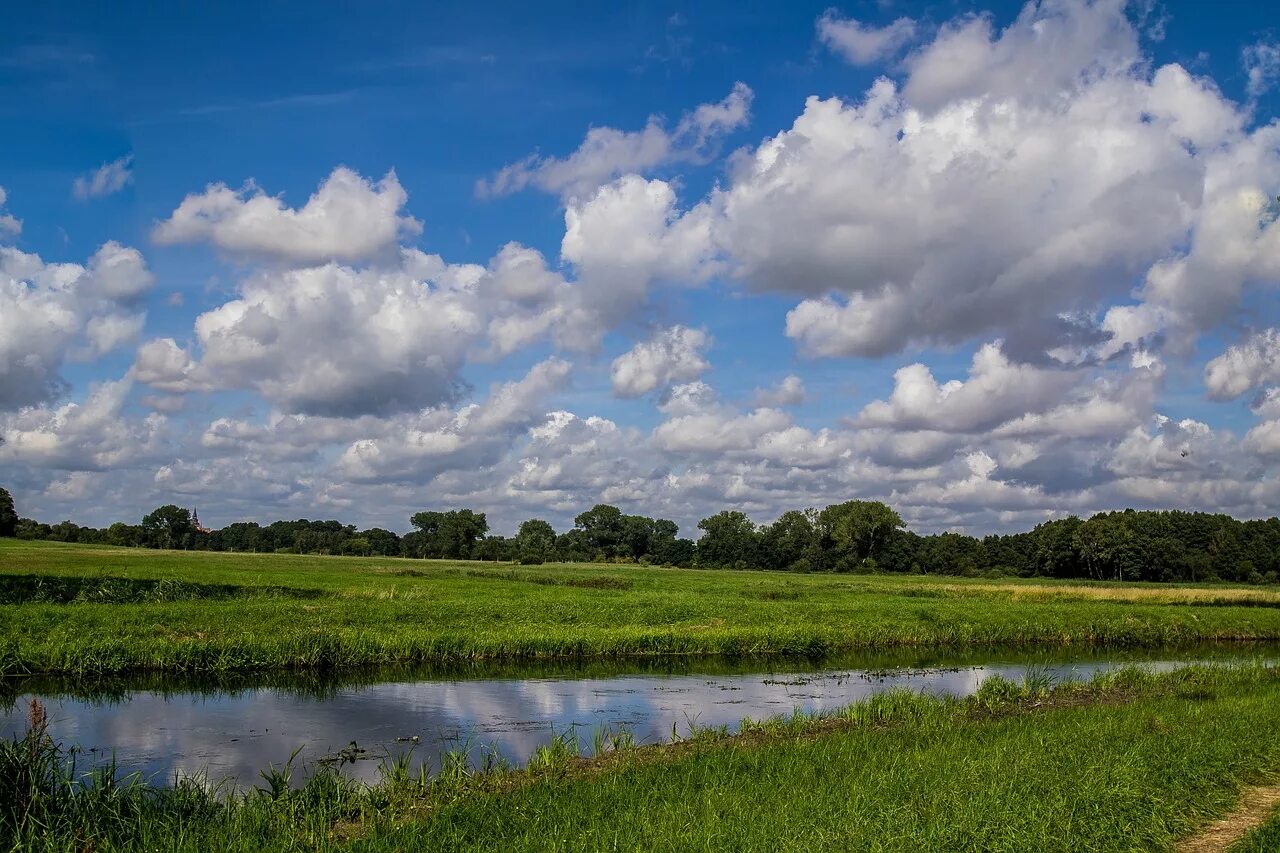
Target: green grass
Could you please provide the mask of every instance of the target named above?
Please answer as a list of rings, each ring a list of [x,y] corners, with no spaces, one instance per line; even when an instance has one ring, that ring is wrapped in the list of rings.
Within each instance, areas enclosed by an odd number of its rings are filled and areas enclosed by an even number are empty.
[[[1280,850],[1280,809],[1277,809],[1268,821],[1262,826],[1254,830],[1239,842],[1231,847],[1231,853],[1275,853]]]
[[[820,575],[663,569],[620,565],[557,565],[522,567],[438,561],[156,551],[0,540],[0,602],[0,642],[0,674],[51,673],[94,675],[143,671],[186,673],[349,667],[431,661],[708,654],[749,655],[820,655],[842,650],[980,645],[1153,647],[1209,640],[1280,640],[1280,590],[1242,587],[968,580],[943,577]]]
[[[704,729],[671,746],[634,746],[625,737],[597,738],[611,747],[599,759],[578,759],[568,738],[550,745],[522,769],[498,768],[481,773],[449,760],[438,777],[419,776],[407,762],[388,765],[378,786],[357,785],[330,770],[318,770],[296,788],[297,768],[270,768],[258,789],[240,794],[183,784],[171,789],[70,779],[57,747],[37,733],[0,750],[0,824],[0,837],[23,849],[306,850],[597,850],[601,849],[962,851],[1171,850],[1175,841],[1234,808],[1242,786],[1280,779],[1280,740],[1268,735],[1280,726],[1280,669],[1258,667],[1192,668],[1162,675],[1124,669],[1082,685],[990,680],[977,696],[959,701],[892,692],[823,716],[801,716],[747,724],[742,736]]]

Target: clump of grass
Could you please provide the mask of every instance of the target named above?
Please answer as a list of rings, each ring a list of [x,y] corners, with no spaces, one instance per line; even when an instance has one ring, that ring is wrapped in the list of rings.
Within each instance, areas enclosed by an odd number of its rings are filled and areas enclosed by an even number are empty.
[[[563,577],[514,571],[468,570],[465,575],[470,577],[521,582],[547,586],[573,587],[595,589],[630,590],[634,584],[629,579],[613,576]]]
[[[762,590],[747,590],[743,592],[744,597],[753,598],[765,601],[792,601],[800,599],[802,595],[801,591],[789,589],[766,589]]]

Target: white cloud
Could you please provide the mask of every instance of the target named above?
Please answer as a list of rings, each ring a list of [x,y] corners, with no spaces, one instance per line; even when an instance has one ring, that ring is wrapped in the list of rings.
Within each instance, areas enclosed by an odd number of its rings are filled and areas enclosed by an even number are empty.
[[[577,150],[563,159],[533,154],[500,170],[491,180],[477,182],[477,193],[482,197],[507,195],[531,186],[563,196],[566,201],[587,198],[601,186],[627,173],[645,173],[667,164],[705,162],[714,154],[716,145],[728,134],[747,123],[753,94],[751,89],[740,81],[722,101],[700,105],[682,117],[673,130],[668,131],[661,117],[651,116],[641,131],[623,131],[608,127],[592,127]]]
[[[127,155],[116,160],[102,164],[99,168],[87,175],[78,177],[73,182],[73,194],[77,199],[86,200],[104,197],[120,191],[133,182],[133,155]]]
[[[1205,368],[1204,379],[1210,397],[1221,400],[1234,398],[1262,385],[1280,382],[1280,329],[1270,328],[1252,335],[1245,341],[1229,348],[1222,354],[1208,362]]]
[[[459,390],[458,374],[470,346],[484,331],[484,321],[472,287],[481,270],[449,267],[438,258],[407,251],[400,268],[356,270],[336,264],[255,276],[242,284],[240,297],[198,317],[195,326],[201,349],[200,368],[210,381],[222,387],[251,387],[287,411],[340,415],[374,411],[389,412],[415,409],[455,399]]]
[[[715,268],[707,263],[711,243],[706,221],[697,214],[678,216],[674,191],[669,183],[629,175],[605,186],[587,200],[570,204],[565,211],[566,230],[561,247],[562,258],[576,267],[578,296],[582,308],[609,326],[632,316],[645,300],[653,283],[674,280],[686,285],[695,284],[710,275]]]
[[[348,446],[337,463],[337,468],[345,477],[355,481],[417,480],[434,477],[447,470],[464,470],[474,474],[478,468],[498,462],[510,448],[513,438],[527,430],[543,417],[548,397],[568,381],[572,365],[560,359],[551,359],[535,365],[521,380],[494,386],[485,402],[467,406],[455,412],[427,411],[390,425],[382,437],[357,441]]]
[[[135,303],[154,281],[139,252],[110,241],[99,248],[86,266],[68,263],[48,264],[36,255],[0,247],[0,410],[40,403],[58,396],[65,387],[60,372],[64,361],[71,356],[96,357],[136,339],[145,320]]]
[[[282,261],[289,264],[316,265],[331,261],[359,262],[394,249],[399,237],[420,234],[422,223],[400,212],[408,197],[393,171],[374,184],[346,167],[335,168],[301,209],[288,208],[278,197],[269,196],[251,182],[237,192],[220,183],[209,185],[203,193],[188,195],[167,220],[157,223],[151,236],[160,244],[208,242],[232,256]]]
[[[504,247],[487,266],[447,263],[437,256],[403,249],[397,264],[355,268],[334,263],[299,269],[258,271],[240,283],[238,297],[196,317],[194,346],[186,349],[170,338],[152,341],[140,349],[132,376],[156,389],[174,393],[215,388],[251,388],[285,412],[339,417],[373,413],[388,415],[451,403],[466,389],[460,372],[471,358],[499,358],[549,337],[568,350],[589,347],[604,333],[596,315],[578,305],[578,289],[553,272],[539,253],[514,243]]]
[[[1241,57],[1247,76],[1247,93],[1250,98],[1257,98],[1273,87],[1280,78],[1280,44],[1258,42],[1243,48]]]
[[[799,405],[805,402],[806,396],[806,391],[802,378],[793,374],[785,377],[773,388],[757,388],[753,396],[753,401],[756,406],[769,407],[792,406]]]
[[[676,383],[687,382],[697,378],[711,366],[704,357],[704,350],[711,345],[711,337],[703,330],[677,325],[661,331],[648,340],[640,343],[613,361],[611,371],[611,379],[614,393],[620,397],[633,398]]]
[[[4,187],[0,185],[0,239],[14,237],[21,233],[22,227],[22,222],[14,216],[4,210],[7,199],[7,194]]]
[[[1264,457],[1280,458],[1280,419],[1273,419],[1261,423],[1249,430],[1245,437],[1244,444],[1251,452]]]
[[[1076,384],[1078,376],[1071,372],[1011,363],[997,344],[986,344],[975,353],[967,381],[953,380],[940,385],[926,365],[918,363],[901,368],[894,374],[894,391],[888,401],[875,401],[867,405],[854,421],[856,425],[945,432],[973,432],[992,428],[1024,414],[1041,412],[1062,400],[1065,391]]]
[[[173,338],[151,340],[140,347],[130,372],[132,378],[157,390],[176,393],[208,389],[208,384],[200,379],[198,365],[189,352],[181,348]]]
[[[880,78],[857,102],[811,97],[792,126],[735,159],[729,182],[686,213],[668,213],[668,227],[706,234],[713,251],[696,254],[690,273],[725,272],[755,290],[794,293],[803,299],[788,315],[786,331],[811,356],[878,356],[915,346],[961,344],[977,336],[1000,335],[1015,358],[1044,358],[1047,351],[1078,350],[1109,358],[1134,339],[1103,347],[1109,336],[1139,331],[1116,314],[1107,327],[1090,319],[1132,299],[1133,282],[1140,279],[1141,318],[1147,336],[1165,335],[1179,344],[1235,311],[1247,282],[1280,279],[1280,233],[1264,190],[1280,183],[1280,127],[1245,130],[1248,112],[1225,98],[1213,83],[1172,64],[1152,70],[1120,0],[1090,3],[1049,0],[1026,6],[1014,24],[997,33],[988,17],[960,17],[910,56],[902,83]]]
[[[39,468],[79,471],[102,471],[130,467],[155,459],[167,449],[164,445],[168,432],[168,422],[163,415],[154,413],[137,420],[124,414],[124,406],[132,384],[127,379],[100,383],[92,387],[81,403],[72,402],[55,408],[43,406],[29,407],[10,415],[0,415],[0,431],[6,442],[0,446],[0,459],[11,465],[18,463]]]
[[[851,18],[842,18],[834,9],[828,9],[818,20],[816,25],[819,38],[826,46],[854,65],[869,65],[893,56],[915,37],[917,23],[909,17],[901,17],[883,27],[876,27]]]

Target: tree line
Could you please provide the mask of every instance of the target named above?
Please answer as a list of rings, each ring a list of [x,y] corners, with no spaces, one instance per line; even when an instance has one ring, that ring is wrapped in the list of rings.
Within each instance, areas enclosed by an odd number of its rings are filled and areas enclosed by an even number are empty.
[[[239,521],[216,530],[199,529],[189,511],[175,505],[161,506],[134,524],[118,522],[100,530],[66,521],[52,526],[17,516],[10,493],[0,488],[0,536],[137,547],[224,551],[482,560],[539,564],[546,562],[620,562],[667,566],[815,572],[885,572],[997,577],[1011,576],[1167,582],[1218,580],[1262,584],[1280,579],[1280,519],[1241,521],[1226,515],[1173,510],[1105,512],[1083,519],[1073,516],[1043,523],[1026,532],[978,537],[950,532],[922,536],[906,529],[900,514],[882,502],[853,500],[817,509],[787,511],[771,524],[757,525],[741,511],[726,510],[699,521],[699,540],[680,537],[676,522],[628,514],[602,503],[576,516],[573,528],[559,534],[545,519],[527,519],[511,537],[491,534],[485,513],[466,509],[419,512],[410,517],[412,531],[403,535],[378,527],[362,529],[336,521],[281,520],[266,525]]]

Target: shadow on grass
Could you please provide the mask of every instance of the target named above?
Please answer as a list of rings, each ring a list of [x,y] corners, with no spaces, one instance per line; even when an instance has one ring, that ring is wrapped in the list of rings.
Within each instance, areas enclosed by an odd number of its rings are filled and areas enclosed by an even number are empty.
[[[174,579],[142,579],[102,576],[91,577],[29,574],[0,575],[0,605],[93,603],[106,604],[126,604],[257,598],[314,599],[324,595],[323,590],[274,586],[250,586],[195,583]]]

